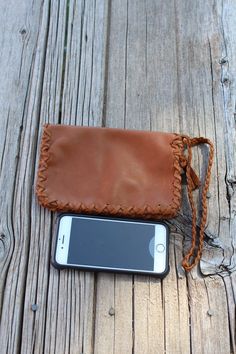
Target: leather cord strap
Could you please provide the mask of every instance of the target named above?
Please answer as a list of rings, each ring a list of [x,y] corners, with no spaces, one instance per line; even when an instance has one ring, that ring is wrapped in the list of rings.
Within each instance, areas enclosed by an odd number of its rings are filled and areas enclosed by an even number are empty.
[[[180,160],[181,166],[186,170],[187,184],[188,196],[190,204],[192,215],[192,238],[191,247],[188,252],[183,259],[182,264],[183,268],[188,272],[196,265],[197,265],[201,257],[203,248],[204,235],[204,231],[206,223],[207,217],[207,194],[209,186],[214,153],[214,148],[212,143],[209,139],[201,137],[197,138],[190,138],[186,136],[183,136],[183,143],[185,148],[187,148],[188,156],[183,155],[181,161]],[[202,208],[201,213],[200,230],[198,238],[196,226],[197,216],[196,208],[194,203],[192,191],[201,185],[199,179],[194,171],[191,166],[192,156],[192,147],[201,144],[209,144],[209,153],[208,164],[206,173],[205,180],[202,190],[202,195],[201,204]]]

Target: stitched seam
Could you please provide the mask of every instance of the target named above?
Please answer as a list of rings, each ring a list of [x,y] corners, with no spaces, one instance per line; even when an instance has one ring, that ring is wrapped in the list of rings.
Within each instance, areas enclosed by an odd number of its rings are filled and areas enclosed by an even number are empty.
[[[176,134],[176,138],[171,143],[173,158],[173,168],[174,172],[173,176],[172,187],[173,198],[171,203],[163,207],[159,204],[155,205],[154,207],[147,204],[142,207],[128,206],[105,204],[102,208],[94,204],[86,205],[82,203],[75,204],[73,203],[67,203],[57,200],[50,200],[45,187],[45,182],[47,178],[46,173],[50,156],[51,136],[51,132],[49,128],[49,124],[45,124],[44,127],[41,144],[37,183],[36,188],[36,193],[41,205],[48,208],[53,211],[70,211],[87,213],[104,214],[126,216],[141,216],[145,218],[153,217],[162,218],[164,217],[169,218],[174,217],[177,213],[180,207],[181,197],[181,169],[179,160],[183,146],[182,140],[180,135]]]
[[[44,182],[45,182],[47,178],[46,173],[48,166],[48,161],[50,157],[49,148],[50,150],[51,138],[51,133],[49,129],[48,128],[48,124],[44,125],[41,143],[40,152],[40,158],[39,163],[37,180],[36,189],[36,193],[38,197],[40,204],[46,207],[50,204],[48,196],[46,192],[46,190]]]

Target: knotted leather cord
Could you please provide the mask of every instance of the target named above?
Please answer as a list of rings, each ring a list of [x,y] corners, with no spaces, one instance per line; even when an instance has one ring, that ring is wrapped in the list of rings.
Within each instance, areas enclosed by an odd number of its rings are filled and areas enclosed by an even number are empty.
[[[192,238],[191,247],[188,252],[183,259],[182,264],[183,268],[188,272],[198,263],[201,257],[203,248],[204,235],[204,231],[206,223],[207,217],[207,194],[209,186],[214,153],[214,148],[212,143],[209,139],[201,137],[197,138],[190,138],[186,136],[183,136],[183,142],[187,150],[188,154],[187,159],[184,155],[180,161],[182,167],[186,169],[187,184],[188,196],[192,213]],[[200,229],[198,241],[198,245],[197,240],[196,219],[197,221],[196,209],[193,198],[192,191],[196,188],[200,186],[200,182],[197,176],[191,166],[192,156],[192,152],[191,148],[200,144],[209,144],[209,154],[208,165],[206,173],[205,180],[202,191],[202,198],[201,202],[202,210],[200,225]]]

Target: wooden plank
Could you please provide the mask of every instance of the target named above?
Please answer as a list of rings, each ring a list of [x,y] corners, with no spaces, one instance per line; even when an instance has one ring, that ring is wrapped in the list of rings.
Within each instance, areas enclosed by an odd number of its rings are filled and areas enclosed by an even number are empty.
[[[229,221],[232,218],[227,200],[225,178],[228,169],[227,158],[227,134],[224,129],[227,114],[225,110],[222,80],[222,67],[221,60],[224,56],[224,30],[221,19],[225,9],[219,3],[215,6],[210,2],[200,2],[196,8],[196,3],[183,2],[179,1],[176,7],[176,15],[178,27],[177,36],[179,54],[178,67],[179,93],[179,105],[183,123],[183,129],[194,135],[206,135],[214,141],[216,151],[216,155],[210,191],[208,224],[206,233],[211,239],[209,246],[205,249],[201,266],[201,270],[204,274],[208,274],[223,271],[228,269],[229,264],[234,267],[232,263],[232,242],[233,238]],[[204,282],[200,275],[195,271],[193,280],[190,274],[188,278],[188,285],[190,297],[191,329],[192,352],[230,352],[229,321],[227,309],[227,293],[220,278],[206,278]],[[203,157],[199,153],[194,156],[198,162],[198,169],[202,164]],[[217,332],[217,340],[213,334]],[[214,314],[215,318],[211,313],[211,307]],[[185,27],[180,25],[185,22]],[[217,246],[214,250],[212,245]],[[187,12],[191,16],[186,16]],[[222,319],[217,317],[222,315]]]
[[[225,179],[227,191],[226,195],[228,203],[229,213],[228,217],[229,231],[230,236],[228,239],[230,251],[227,253],[226,260],[223,265],[226,267],[226,270],[235,271],[236,265],[235,257],[236,247],[236,166],[236,127],[235,123],[236,113],[235,109],[236,93],[236,88],[234,83],[236,75],[236,66],[235,49],[236,51],[235,34],[236,26],[233,14],[236,12],[236,5],[234,1],[226,1],[220,10],[221,10],[220,14],[222,19],[222,41],[223,51],[221,59],[221,77],[224,105],[224,127],[225,129],[224,140],[226,159],[226,174]]]
[[[26,10],[26,2],[23,2],[21,8],[16,8],[14,13],[11,9],[10,1],[7,5],[2,3],[0,14],[1,23],[5,23],[4,30],[1,35],[0,71],[2,79],[0,87],[0,98],[1,116],[0,125],[1,141],[0,150],[1,172],[0,179],[1,187],[0,191],[1,195],[1,203],[0,205],[2,214],[1,221],[1,264],[2,268],[1,275],[1,285],[5,282],[8,267],[13,251],[13,220],[11,220],[11,214],[14,207],[13,195],[15,191],[14,187],[18,165],[20,145],[22,136],[24,109],[29,78],[31,73],[34,51],[35,40],[36,40],[39,23],[37,16],[32,16],[33,8]],[[2,306],[2,293],[3,287],[1,286],[0,294],[1,299],[0,303]],[[40,8],[40,2],[35,10],[37,13]],[[27,23],[28,15],[33,20]],[[5,17],[9,19],[6,24]],[[34,22],[34,30],[31,29]]]
[[[47,326],[46,317],[51,317],[48,307],[50,308],[50,291],[49,284],[51,277],[49,270],[50,264],[50,256],[51,244],[50,244],[52,225],[53,220],[50,212],[40,209],[37,201],[33,193],[31,208],[31,218],[32,222],[29,235],[30,241],[30,248],[28,254],[28,269],[26,283],[26,288],[31,290],[26,292],[24,301],[23,320],[23,325],[21,337],[21,350],[26,353],[31,351],[39,353],[47,350],[51,343],[49,342],[44,342],[47,337]],[[59,3],[45,3],[43,22],[41,29],[44,34],[46,42],[45,47],[45,57],[42,63],[43,81],[41,84],[41,98],[37,105],[40,105],[39,118],[39,133],[41,133],[41,128],[45,118],[50,121],[50,116],[53,115],[53,122],[57,122],[58,118],[61,81],[63,66],[64,38],[66,11],[66,2]],[[53,331],[57,316],[54,316],[50,326]],[[60,300],[55,297],[53,304],[57,304]],[[30,91],[32,101],[35,93]],[[40,56],[40,49],[35,52]],[[31,82],[35,80],[34,74]],[[55,62],[53,61],[52,54],[54,57]],[[33,189],[35,184],[33,181]]]
[[[98,275],[97,282],[96,305],[94,347],[94,352],[99,354],[108,352],[115,353],[121,353],[125,352],[130,353],[132,352],[132,277],[128,275],[120,275],[104,274],[102,273]]]
[[[178,113],[175,103],[175,99],[177,87],[176,79],[177,77],[175,51],[175,29],[174,2],[164,2],[158,1],[140,2],[130,1],[128,8],[127,54],[126,99],[126,124],[127,128],[135,127],[140,129],[164,131],[178,131],[178,123],[176,120]]]
[[[235,302],[236,296],[236,272],[231,273],[233,274],[227,275],[223,278],[223,280],[225,285],[227,298],[228,311],[228,315],[229,319],[228,318],[229,324],[229,332],[231,344],[231,349],[234,354],[236,351],[236,340],[235,325],[236,321],[235,317],[236,307],[236,300]]]
[[[1,262],[2,269],[1,274],[1,324],[0,328],[1,342],[1,352],[6,353],[18,353],[21,346],[22,340],[21,336],[23,321],[23,312],[25,293],[30,290],[26,288],[26,281],[28,266],[28,257],[30,242],[31,221],[30,216],[35,154],[38,129],[38,116],[40,104],[46,41],[47,2],[36,2],[23,1],[20,6],[15,6],[14,2],[0,3],[1,22],[5,28],[1,33],[1,52],[0,67],[2,78],[1,85],[1,130],[1,139],[4,143],[1,147],[1,221],[1,233],[4,237],[1,243],[3,247]],[[36,41],[38,45],[38,52],[36,56],[35,47]]]
[[[24,302],[21,350],[26,353],[32,351],[39,353],[47,349],[47,344],[50,345],[50,342],[44,342],[47,335],[47,323],[45,320],[46,316],[50,316],[48,309],[50,302],[49,278],[51,275],[49,272],[51,243],[50,245],[52,223],[53,220],[50,212],[39,209],[38,203],[33,193],[31,208],[31,228],[29,232],[30,246],[28,254],[28,266],[26,284],[26,289],[31,289],[26,292]],[[59,102],[63,62],[65,21],[60,19],[65,19],[66,9],[66,2],[60,2],[60,6],[56,3],[51,3],[45,4],[43,22],[41,29],[44,34],[46,42],[45,47],[45,58],[42,62],[43,81],[41,84],[41,95],[40,102],[36,103],[40,105],[39,118],[39,129],[41,134],[41,128],[46,116],[48,120],[53,113],[55,123],[59,110]],[[33,100],[34,92],[30,90],[30,99]],[[56,317],[55,315],[51,324],[53,330]],[[55,64],[52,59],[52,47],[54,51]],[[31,114],[30,110],[26,119],[29,120]],[[58,304],[59,299],[55,298],[54,304]],[[32,83],[35,80],[34,71],[32,77]],[[37,51],[39,57],[41,52]],[[33,189],[35,183],[33,182]]]
[[[192,352],[195,353],[231,353],[230,342],[229,323],[227,305],[227,295],[225,291],[225,287],[222,279],[218,276],[203,278],[196,274],[190,275],[188,279],[189,283],[190,304],[191,312],[191,336]]]
[[[71,124],[96,125],[101,126],[103,114],[105,74],[105,65],[106,59],[105,55],[107,35],[108,4],[102,1],[98,2],[94,1],[71,1],[68,17],[68,36],[66,48],[65,75],[65,81],[63,86],[62,109],[61,115],[63,123]]]
[[[127,10],[128,2],[126,1],[119,0],[111,2],[109,17],[109,29],[107,43],[107,56],[105,96],[105,105],[104,116],[103,118],[106,126],[124,128],[126,111],[126,79],[127,71],[126,67],[127,35],[128,27]]]
[[[228,206],[226,198],[224,196],[225,189],[223,190],[226,166],[224,150],[221,145],[224,139],[224,122],[221,117],[224,115],[221,86],[220,67],[219,61],[221,57],[221,30],[218,22],[220,17],[220,13],[216,15],[216,10],[211,2],[200,2],[200,7],[196,7],[196,3],[191,4],[186,1],[178,1],[176,7],[176,11],[178,58],[178,102],[181,119],[182,131],[194,136],[204,135],[210,138],[214,143],[216,152],[211,181],[210,192],[211,197],[208,201],[208,222],[206,233],[212,240],[212,243],[221,247],[221,257],[216,253],[215,259],[208,257],[208,252],[204,252],[201,268],[204,274],[220,271],[220,267],[223,260],[223,250],[228,248],[229,242],[228,237],[223,236],[229,234],[228,222],[224,221],[228,218]],[[195,167],[199,172],[200,176],[204,177],[203,159],[207,158],[206,149],[195,149],[194,157],[195,163]],[[188,11],[190,11],[190,16],[186,16]],[[184,27],[181,25],[185,23]]]
[[[164,309],[162,288],[161,284],[161,280],[150,277],[136,276],[134,284],[133,308],[134,328],[134,345],[133,349],[135,353],[149,353],[164,352],[165,345],[164,340],[164,333],[165,329],[164,318]]]
[[[168,354],[173,352],[178,353],[191,353],[190,332],[189,323],[190,319],[188,293],[188,289],[186,279],[179,268],[179,257],[181,257],[183,253],[183,240],[182,236],[176,233],[171,233],[172,238],[170,244],[170,274],[163,282],[163,295],[165,323],[165,349]]]

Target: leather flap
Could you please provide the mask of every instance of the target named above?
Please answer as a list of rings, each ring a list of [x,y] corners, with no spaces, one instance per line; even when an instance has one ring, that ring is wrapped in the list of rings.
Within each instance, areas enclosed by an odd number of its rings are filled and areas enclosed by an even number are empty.
[[[180,207],[181,197],[181,169],[179,161],[181,145],[181,140],[177,134],[109,128],[56,125],[45,125],[42,138],[36,192],[41,205],[52,210],[94,214],[100,214],[130,217],[153,218],[166,218],[175,216]]]

